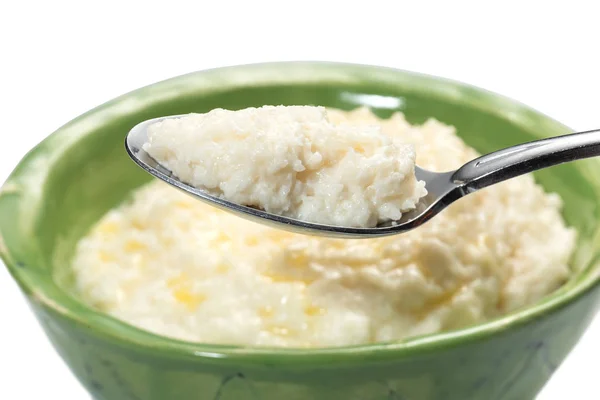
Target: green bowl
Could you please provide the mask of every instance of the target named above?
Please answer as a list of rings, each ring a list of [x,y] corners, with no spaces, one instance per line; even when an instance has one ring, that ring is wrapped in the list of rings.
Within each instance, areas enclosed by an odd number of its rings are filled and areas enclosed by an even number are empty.
[[[536,178],[548,189],[559,193],[565,201],[564,217],[579,232],[578,247],[571,264],[576,273],[562,288],[531,307],[484,324],[447,333],[424,336],[398,342],[313,350],[262,348],[197,344],[168,339],[134,328],[88,307],[74,296],[69,265],[75,243],[105,212],[126,198],[130,190],[152,179],[126,157],[124,138],[129,129],[141,121],[162,115],[202,112],[218,107],[235,109],[266,104],[315,104],[347,109],[367,104],[384,118],[396,110],[403,111],[411,123],[421,123],[431,116],[457,127],[459,135],[482,153],[528,140],[570,132],[567,127],[519,103],[473,87],[428,76],[378,67],[327,63],[274,63],[218,69],[185,75],[137,90],[100,106],[65,125],[27,154],[0,191],[0,255],[20,286],[54,346],[83,385],[96,400],[235,400],[374,400],[382,399],[431,400],[502,399],[513,400],[533,399],[583,333],[598,308],[600,296],[599,238],[600,214],[596,200],[600,194],[599,160],[591,159],[540,171]]]

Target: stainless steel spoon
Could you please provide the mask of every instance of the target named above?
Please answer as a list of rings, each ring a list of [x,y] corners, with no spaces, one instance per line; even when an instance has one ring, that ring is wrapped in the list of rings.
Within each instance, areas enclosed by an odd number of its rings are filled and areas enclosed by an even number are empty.
[[[262,210],[237,204],[212,195],[180,181],[153,159],[142,149],[147,140],[147,126],[166,118],[178,118],[180,115],[148,120],[137,125],[128,134],[126,140],[126,149],[131,158],[146,171],[158,178],[216,207],[236,214],[241,217],[282,229],[308,234],[335,237],[358,238],[370,238],[398,234],[414,229],[428,221],[449,205],[460,198],[483,188],[529,172],[571,161],[600,155],[600,130],[595,130],[548,138],[514,146],[482,156],[453,171],[439,173],[426,170],[416,166],[415,171],[417,179],[425,181],[428,195],[422,199],[416,209],[403,214],[400,220],[381,224],[373,228],[356,228],[326,225],[302,221],[279,215],[269,213]]]

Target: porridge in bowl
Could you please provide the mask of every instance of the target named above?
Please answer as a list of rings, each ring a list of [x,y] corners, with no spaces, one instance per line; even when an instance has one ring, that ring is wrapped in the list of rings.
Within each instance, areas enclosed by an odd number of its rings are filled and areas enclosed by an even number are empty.
[[[106,214],[78,244],[73,262],[77,290],[89,304],[123,321],[161,335],[195,342],[265,346],[304,347],[342,346],[394,340],[469,326],[527,306],[559,287],[570,276],[568,261],[574,246],[575,232],[562,221],[560,197],[545,193],[528,174],[485,189],[457,201],[426,224],[402,235],[373,239],[334,239],[289,233],[251,222],[209,206],[157,180],[137,190],[130,201]],[[419,126],[410,125],[400,113],[381,120],[365,107],[349,112],[327,109],[330,122],[355,126],[378,126],[382,135],[414,147],[418,166],[435,171],[452,170],[478,155],[458,137],[453,128],[432,119]]]

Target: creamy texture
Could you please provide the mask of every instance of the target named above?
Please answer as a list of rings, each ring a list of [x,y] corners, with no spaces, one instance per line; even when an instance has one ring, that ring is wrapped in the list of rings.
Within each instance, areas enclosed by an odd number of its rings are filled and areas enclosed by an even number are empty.
[[[77,288],[83,299],[95,307],[126,322],[155,333],[181,339],[209,343],[305,347],[339,346],[393,340],[470,326],[531,304],[560,286],[569,276],[568,260],[574,245],[575,233],[563,223],[560,214],[561,201],[557,195],[544,193],[528,174],[462,198],[422,227],[398,236],[368,240],[333,239],[294,234],[269,228],[212,208],[160,182],[153,182],[135,192],[133,200],[108,213],[78,245],[73,262]],[[454,169],[478,155],[456,136],[453,128],[431,119],[420,126],[410,126],[400,113],[381,121],[365,108],[350,113],[329,109],[329,118],[336,123],[378,124],[385,134],[415,145],[418,164],[435,171]]]
[[[423,182],[418,182],[414,175],[415,159],[414,145],[403,143],[402,137],[385,135],[378,124],[362,125],[329,122],[326,108],[306,106],[265,106],[234,111],[216,109],[204,114],[190,114],[180,118],[163,120],[150,126],[148,130],[148,142],[144,148],[151,156],[184,182],[238,204],[258,207],[269,212],[306,221],[350,227],[373,227],[379,222],[400,219],[403,212],[414,209],[420,198],[427,194]]]

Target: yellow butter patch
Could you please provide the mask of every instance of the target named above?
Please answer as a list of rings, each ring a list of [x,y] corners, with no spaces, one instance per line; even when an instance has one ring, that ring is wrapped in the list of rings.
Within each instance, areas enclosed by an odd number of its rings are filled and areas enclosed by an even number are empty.
[[[305,267],[308,263],[308,257],[302,252],[295,252],[293,253],[287,257],[287,263],[291,266],[297,268],[301,268]]]
[[[321,316],[326,314],[326,309],[314,305],[310,305],[305,307],[304,312],[307,316]]]
[[[266,274],[262,276],[267,279],[269,282],[278,283],[295,283],[310,284],[312,281],[307,278],[294,277],[281,275],[277,274]]]
[[[355,145],[354,147],[353,145],[353,149],[357,152],[359,153],[363,153],[365,152],[365,148],[361,145]]]
[[[104,234],[110,234],[115,233],[119,230],[119,226],[117,223],[113,222],[107,222],[100,224],[97,228],[97,232]]]
[[[115,261],[115,259],[114,255],[105,251],[99,251],[98,255],[100,260],[103,262],[110,262]]]
[[[134,220],[131,221],[131,225],[135,228],[139,230],[144,230],[146,227],[146,225],[142,222],[134,219]]]
[[[177,201],[175,204],[176,207],[185,209],[189,209],[193,208],[194,204],[190,202],[186,201]]]
[[[230,267],[228,264],[222,263],[223,264],[219,264],[216,269],[216,272],[220,274],[224,274],[230,271],[231,268]]]
[[[127,241],[123,249],[127,252],[134,252],[144,250],[146,249],[146,245],[136,240],[131,240]]]
[[[180,303],[184,304],[191,310],[195,309],[203,302],[207,299],[206,295],[193,293],[185,288],[174,290],[173,294],[174,298]]]
[[[172,294],[176,301],[187,306],[190,310],[194,310],[203,302],[207,299],[206,295],[198,293],[193,293],[191,289],[191,284],[186,273],[182,273],[177,276],[169,279],[167,282],[167,286],[172,289]]]
[[[217,236],[216,236],[214,240],[217,242],[221,242],[219,243],[230,241],[231,239],[229,236],[222,232],[219,232]]]

